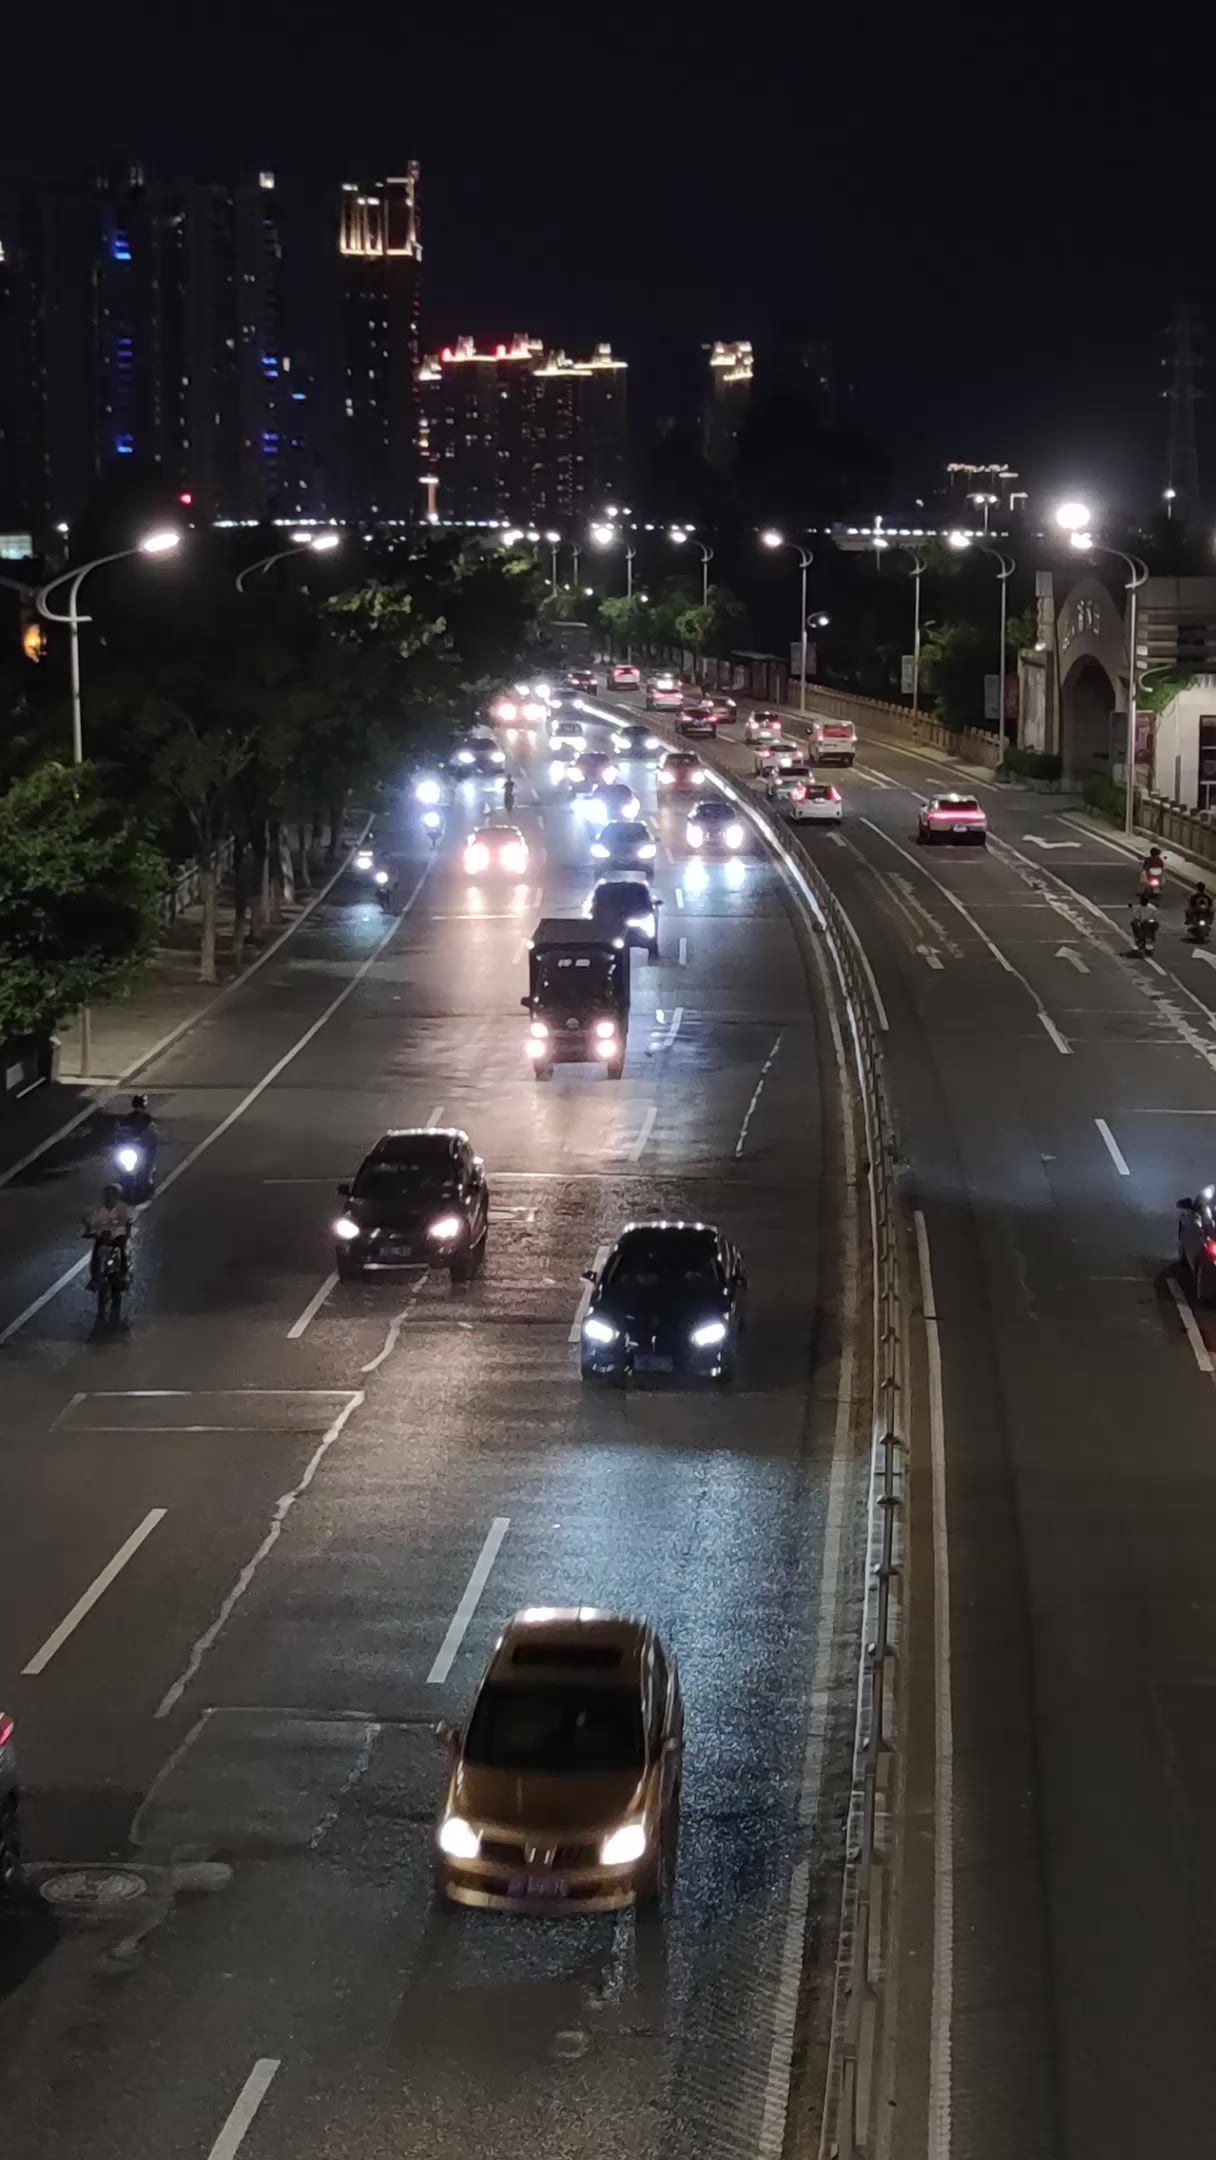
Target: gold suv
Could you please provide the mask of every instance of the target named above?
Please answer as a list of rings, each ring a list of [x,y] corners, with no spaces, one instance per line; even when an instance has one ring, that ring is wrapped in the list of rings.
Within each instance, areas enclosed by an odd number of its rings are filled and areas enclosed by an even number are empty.
[[[683,1718],[676,1664],[647,1622],[583,1608],[531,1608],[514,1616],[496,1645],[464,1729],[439,1727],[452,1761],[436,1832],[436,1879],[441,1894],[463,1905],[515,1910],[600,1911],[660,1900],[674,1868],[682,1762]]]

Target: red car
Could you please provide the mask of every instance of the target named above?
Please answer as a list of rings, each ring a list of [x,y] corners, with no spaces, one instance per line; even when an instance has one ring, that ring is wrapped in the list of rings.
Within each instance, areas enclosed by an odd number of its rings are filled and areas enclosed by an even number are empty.
[[[987,831],[986,813],[975,797],[954,793],[949,793],[930,799],[921,807],[918,824],[918,840],[923,843],[944,841],[986,845]]]
[[[733,724],[737,717],[737,702],[725,692],[714,692],[709,695],[706,701],[722,724]]]
[[[610,665],[607,675],[607,688],[611,691],[624,691],[637,690],[640,685],[640,670],[636,665],[625,663]]]
[[[657,769],[657,782],[660,790],[681,793],[705,787],[706,772],[695,752],[687,750],[670,750],[660,759]]]
[[[675,722],[675,733],[686,736],[716,738],[720,716],[711,702],[700,700],[687,702],[681,709]]]
[[[598,689],[598,681],[594,671],[587,669],[571,669],[565,676],[565,687],[571,691],[593,693]]]

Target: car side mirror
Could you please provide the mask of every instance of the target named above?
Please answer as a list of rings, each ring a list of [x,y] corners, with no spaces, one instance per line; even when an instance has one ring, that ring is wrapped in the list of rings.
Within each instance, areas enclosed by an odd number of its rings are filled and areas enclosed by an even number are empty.
[[[337,1189],[338,1196],[343,1199],[349,1199],[351,1192],[351,1184],[347,1181],[343,1181],[338,1184]]]
[[[531,1004],[531,1000],[529,996],[526,995],[520,998],[520,1006],[527,1010]]]
[[[1194,1202],[1191,1197],[1181,1197],[1176,1203],[1178,1210],[1185,1211],[1193,1210]]]

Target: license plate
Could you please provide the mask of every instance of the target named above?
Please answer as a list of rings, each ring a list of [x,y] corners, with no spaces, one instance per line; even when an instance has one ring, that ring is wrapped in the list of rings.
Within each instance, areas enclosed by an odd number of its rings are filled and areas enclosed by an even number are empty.
[[[410,1244],[397,1243],[381,1245],[379,1257],[386,1261],[406,1261],[412,1257],[413,1248]]]
[[[965,837],[970,829],[964,825],[956,825],[951,828],[953,837]]]
[[[567,1886],[564,1881],[544,1876],[524,1875],[508,1878],[508,1895],[514,1898],[559,1899],[566,1895]]]
[[[634,1371],[651,1372],[670,1372],[673,1368],[673,1357],[653,1354],[636,1354],[634,1360]]]

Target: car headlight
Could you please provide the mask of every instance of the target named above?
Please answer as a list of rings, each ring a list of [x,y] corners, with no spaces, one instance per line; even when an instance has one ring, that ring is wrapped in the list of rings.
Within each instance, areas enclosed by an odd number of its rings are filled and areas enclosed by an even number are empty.
[[[365,871],[371,869],[374,858],[372,852],[368,850],[358,850],[355,857],[355,868]]]
[[[733,822],[725,827],[723,837],[729,847],[736,848],[743,844],[744,834],[741,824]]]
[[[640,817],[640,803],[635,796],[630,796],[622,812],[623,816],[631,820]]]
[[[583,1321],[583,1334],[589,1341],[606,1345],[616,1340],[619,1332],[616,1327],[593,1314]]]
[[[441,799],[441,784],[435,778],[425,778],[417,783],[415,793],[417,801],[424,805],[437,805]]]
[[[637,931],[651,939],[655,933],[655,918],[652,912],[627,918],[627,928]]]
[[[629,746],[628,739],[622,736],[614,736],[612,739],[614,750],[619,754],[626,752]]]
[[[424,813],[422,821],[424,828],[431,832],[440,828],[442,820],[439,810],[431,809]]]
[[[610,785],[616,782],[620,777],[618,768],[608,763],[599,775],[600,785]]]
[[[658,774],[658,779],[660,786],[669,786],[673,784],[673,776],[671,772],[664,770],[660,770]]]
[[[646,1826],[642,1823],[627,1823],[608,1835],[601,1841],[600,1852],[601,1866],[624,1866],[638,1861],[644,1854],[648,1841]]]
[[[360,1235],[360,1225],[348,1215],[342,1215],[334,1224],[334,1234],[344,1242],[352,1241]]]
[[[548,1039],[549,1029],[546,1023],[538,1019],[533,1019],[530,1024],[529,1033],[532,1038],[538,1040]]]
[[[690,821],[686,829],[686,837],[690,846],[699,848],[703,843],[704,836],[700,827]]]
[[[382,888],[387,887],[389,880],[388,871],[381,869],[375,872],[374,879],[376,886]]]
[[[442,1852],[456,1859],[474,1859],[480,1850],[480,1836],[465,1819],[458,1816],[449,1816],[442,1822],[438,1834],[438,1843]]]
[[[491,757],[491,762],[497,766],[505,765],[505,753],[501,750],[496,749],[490,753]]]
[[[608,846],[598,839],[591,844],[590,852],[593,858],[603,860],[608,858],[610,852]]]
[[[474,753],[469,750],[462,750],[456,754],[456,762],[462,765],[471,765],[474,761]]]
[[[504,723],[514,722],[518,716],[518,707],[513,700],[504,698],[498,701],[492,709],[495,718]]]
[[[478,842],[466,848],[464,861],[466,871],[475,874],[485,869],[490,861],[489,851],[485,844]]]
[[[594,1023],[594,1032],[596,1040],[607,1041],[615,1037],[616,1031],[616,1024],[610,1019],[602,1019]]]
[[[461,1217],[455,1214],[447,1214],[439,1218],[429,1226],[428,1235],[443,1242],[447,1242],[459,1236],[464,1226]]]
[[[656,854],[656,844],[652,842],[646,842],[639,845],[637,849],[637,859],[644,861],[654,860]]]
[[[140,1150],[130,1146],[123,1146],[118,1149],[115,1156],[115,1160],[119,1168],[126,1173],[132,1173],[139,1167],[141,1160]]]
[[[645,746],[647,750],[657,750],[660,746],[660,739],[649,735],[646,739]]]
[[[727,1332],[726,1323],[719,1318],[704,1323],[692,1330],[691,1339],[693,1346],[699,1349],[711,1347],[721,1343],[725,1339]]]
[[[691,773],[691,781],[694,786],[700,786],[704,784],[705,776],[704,771],[697,769]]]
[[[526,847],[518,843],[508,843],[501,851],[500,860],[503,868],[514,874],[522,874],[526,868],[528,859]]]

